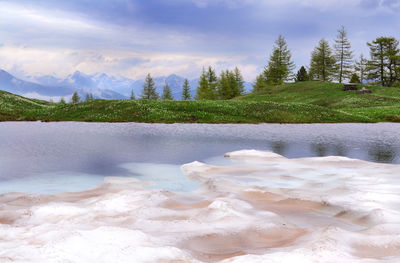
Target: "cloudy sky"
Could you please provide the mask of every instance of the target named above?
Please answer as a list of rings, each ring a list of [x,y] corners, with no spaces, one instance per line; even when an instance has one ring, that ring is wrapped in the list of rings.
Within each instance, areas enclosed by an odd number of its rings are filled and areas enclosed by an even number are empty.
[[[20,77],[28,76],[51,75],[63,77],[77,70],[90,74],[102,72],[117,76],[122,76],[139,79],[149,72],[156,77],[173,73],[189,78],[198,77],[203,66],[213,65],[218,70],[239,66],[247,81],[252,81],[266,63],[274,41],[280,33],[284,35],[292,51],[293,59],[297,66],[308,65],[311,51],[322,37],[333,43],[337,29],[343,24],[346,28],[356,54],[362,53],[369,54],[365,43],[379,36],[393,36],[400,39],[400,0],[113,0],[70,0],[66,1],[52,0],[0,0],[0,67]]]

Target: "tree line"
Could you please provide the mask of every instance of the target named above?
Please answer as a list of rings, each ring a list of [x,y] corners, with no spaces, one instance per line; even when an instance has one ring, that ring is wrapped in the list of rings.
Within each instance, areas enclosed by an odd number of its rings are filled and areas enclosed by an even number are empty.
[[[321,39],[318,44],[311,53],[311,59],[309,67],[302,66],[295,75],[293,71],[295,67],[291,57],[291,53],[283,36],[279,36],[275,43],[272,53],[269,59],[268,64],[257,78],[253,87],[255,91],[261,90],[270,85],[281,84],[286,81],[305,81],[309,80],[332,81],[336,81],[340,83],[347,81],[358,83],[372,82],[384,86],[400,86],[400,54],[399,41],[393,37],[378,37],[374,41],[366,43],[370,50],[370,57],[368,60],[362,53],[357,60],[354,60],[354,53],[347,35],[346,29],[342,26],[338,31],[333,47],[330,46],[327,40]]]
[[[240,71],[237,67],[233,70],[223,70],[218,77],[214,69],[210,65],[207,70],[203,68],[196,90],[196,94],[192,99],[191,92],[191,88],[188,79],[185,79],[182,88],[182,92],[181,99],[184,100],[223,100],[230,99],[243,94],[244,92],[244,80]],[[172,92],[168,83],[164,83],[163,92],[161,96],[157,93],[154,81],[150,74],[147,74],[140,99],[159,100],[157,99],[166,100],[173,100]],[[132,89],[131,99],[136,99]]]

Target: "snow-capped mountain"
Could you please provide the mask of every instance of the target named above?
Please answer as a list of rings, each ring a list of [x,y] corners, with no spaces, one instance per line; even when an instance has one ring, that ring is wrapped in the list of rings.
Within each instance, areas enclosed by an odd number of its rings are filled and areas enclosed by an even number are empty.
[[[61,87],[41,85],[41,84],[25,81],[15,77],[4,70],[0,70],[0,89],[3,90],[20,95],[30,97],[40,97],[40,95],[49,97],[66,96],[72,94],[74,91],[74,89],[67,87]]]

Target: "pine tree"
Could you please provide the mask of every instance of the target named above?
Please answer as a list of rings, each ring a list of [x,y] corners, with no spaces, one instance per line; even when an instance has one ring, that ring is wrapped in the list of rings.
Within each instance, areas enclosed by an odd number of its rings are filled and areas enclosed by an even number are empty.
[[[71,101],[73,103],[78,103],[80,101],[80,97],[77,92],[74,92],[72,96]]]
[[[157,100],[159,96],[158,95],[155,88],[155,84],[153,79],[149,73],[146,78],[145,83],[143,87],[143,91],[141,97],[142,99]]]
[[[210,66],[209,67],[207,73],[208,88],[208,92],[210,99],[214,100],[217,99],[217,83],[218,81],[217,76],[214,69]]]
[[[218,80],[217,87],[218,95],[218,99],[223,99],[221,100],[229,99],[231,96],[232,92],[232,88],[229,81],[229,76],[230,72],[228,70],[226,71],[222,71]]]
[[[371,58],[368,64],[369,78],[374,80],[378,80],[383,86],[389,86],[396,82],[400,77],[398,68],[400,63],[400,56],[399,41],[393,37],[379,37],[371,43],[366,43],[370,48],[370,52]]]
[[[197,88],[197,93],[195,98],[198,100],[213,100],[217,99],[217,90],[216,92],[217,84],[217,78],[214,70],[210,67],[209,67],[207,71],[203,68],[202,74],[201,74],[199,82],[199,86]]]
[[[243,95],[245,89],[244,84],[244,80],[242,75],[240,71],[236,66],[234,70],[235,78],[237,85],[234,94],[235,98],[237,96]]]
[[[309,79],[309,77],[306,69],[303,65],[297,73],[296,81],[298,82],[301,81],[308,81]]]
[[[133,88],[131,91],[130,98],[130,100],[135,100],[136,99]]]
[[[294,63],[291,60],[291,53],[283,36],[280,35],[275,42],[275,46],[273,47],[273,51],[271,55],[267,66],[264,71],[264,74],[267,81],[272,84],[281,84],[286,81],[293,79],[293,71],[295,67]]]
[[[266,87],[266,80],[264,74],[261,74],[257,76],[256,79],[255,83],[253,84],[253,88],[252,92],[255,93],[253,92],[258,92],[263,91]]]
[[[239,70],[235,69],[234,71],[226,70],[227,71],[222,71],[218,80],[217,88],[218,94],[218,98],[223,100],[227,100],[243,94],[244,86],[244,82]]]
[[[309,76],[313,79],[324,81],[329,81],[331,78],[335,70],[335,62],[336,62],[329,44],[325,39],[321,39],[318,46],[313,50],[311,59],[310,72]]]
[[[360,83],[362,83],[365,81],[368,74],[368,60],[365,58],[364,57],[362,53],[359,58],[360,59],[355,62],[355,68],[354,68],[357,73],[359,77]]]
[[[165,82],[165,84],[163,88],[162,100],[173,100],[172,93],[170,88],[167,82]]]
[[[93,95],[90,93],[86,93],[85,101],[88,101],[93,100]]]
[[[352,73],[353,63],[353,52],[351,49],[351,45],[347,37],[347,33],[343,25],[338,31],[337,37],[335,41],[334,50],[334,54],[336,62],[336,69],[337,71],[335,75],[340,84],[345,79],[349,79]]]
[[[186,78],[184,81],[182,95],[182,100],[191,100],[190,89],[189,81]]]
[[[62,96],[59,103],[62,104],[66,104],[66,102],[64,98]]]

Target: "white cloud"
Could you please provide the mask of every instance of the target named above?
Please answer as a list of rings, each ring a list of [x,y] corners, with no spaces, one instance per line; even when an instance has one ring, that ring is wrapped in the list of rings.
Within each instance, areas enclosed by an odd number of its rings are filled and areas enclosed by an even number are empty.
[[[96,50],[48,49],[29,48],[18,46],[5,46],[0,48],[0,59],[3,69],[8,70],[14,73],[15,68],[26,75],[35,76],[50,74],[62,78],[76,70],[90,74],[101,73],[106,73],[117,76],[122,76],[135,79],[143,78],[148,72],[155,76],[163,76],[176,73],[188,78],[195,78],[199,76],[202,68],[210,65],[215,67],[219,71],[223,69],[235,67],[232,65],[236,65],[241,68],[246,79],[251,80],[255,77],[257,67],[248,63],[242,63],[244,58],[241,56],[202,56],[188,55],[176,53],[159,53],[153,52],[149,53],[112,50]],[[219,61],[224,61],[227,63],[221,66]]]

